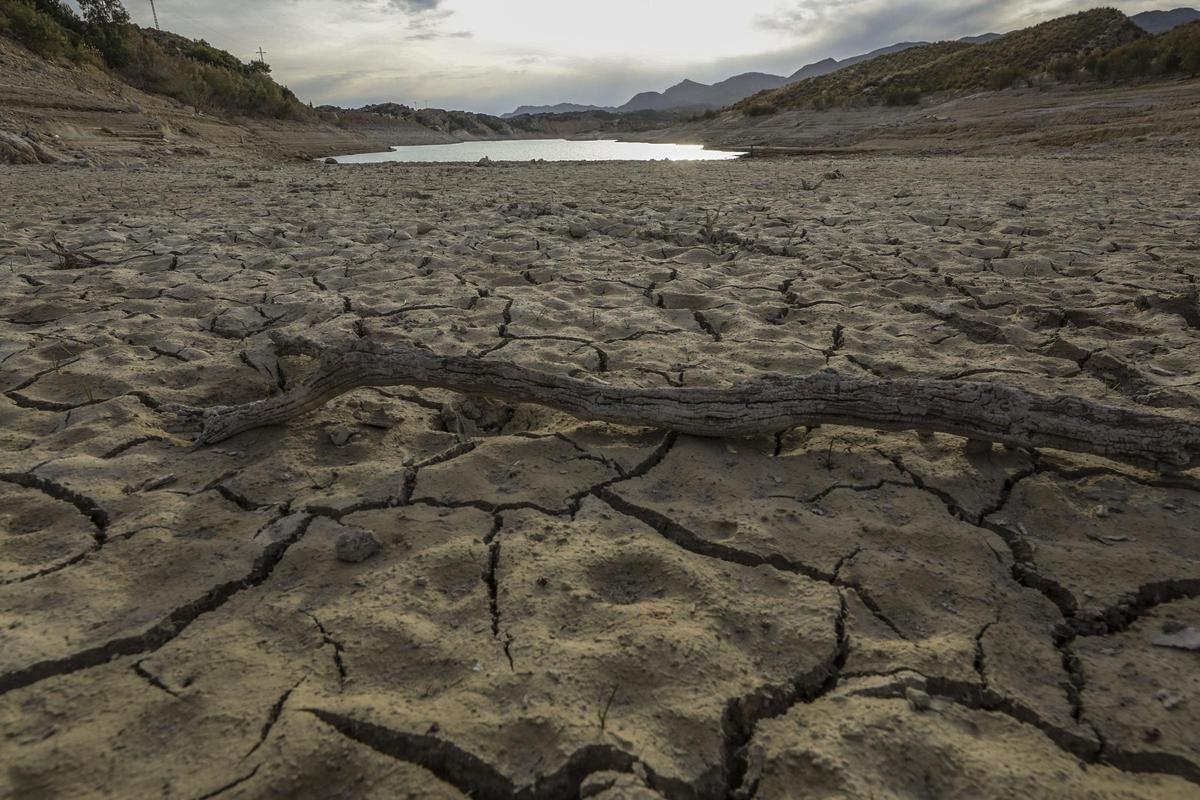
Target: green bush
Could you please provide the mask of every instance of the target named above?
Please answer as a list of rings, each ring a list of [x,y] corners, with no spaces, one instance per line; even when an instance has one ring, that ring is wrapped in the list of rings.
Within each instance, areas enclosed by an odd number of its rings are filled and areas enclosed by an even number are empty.
[[[747,105],[743,110],[744,114],[752,117],[772,115],[779,112],[779,107],[773,104],[760,102]]]
[[[4,0],[0,5],[0,30],[9,35],[37,54],[49,60],[57,60],[74,55],[76,46],[61,25],[51,17],[39,11],[29,4],[20,0]]]
[[[200,62],[235,71],[245,71],[246,68],[239,59],[227,52],[213,47],[202,39],[192,43],[182,51],[182,55]]]
[[[1182,70],[1189,73],[1194,77],[1200,74],[1200,37],[1198,40],[1182,53],[1180,66]]]
[[[882,94],[882,98],[885,105],[892,106],[903,106],[916,105],[920,104],[921,92],[914,88],[894,87],[888,89]]]
[[[1023,72],[1015,67],[1005,66],[992,70],[987,77],[987,87],[994,90],[1001,90],[1011,88],[1024,77]]]
[[[90,26],[85,37],[87,42],[99,52],[108,66],[118,68],[126,66],[133,57],[136,46],[136,42],[132,40],[138,35],[130,26],[120,25],[108,25],[106,26]]]
[[[1093,72],[1098,79],[1117,81],[1154,76],[1164,76],[1183,73],[1195,75],[1200,73],[1200,20],[1177,27],[1155,37],[1144,39],[1127,46],[1118,48],[1097,57]]]
[[[51,18],[66,30],[81,36],[86,32],[86,26],[82,19],[65,3],[60,0],[32,0],[33,7]]]
[[[1057,80],[1061,82],[1065,82],[1070,81],[1078,77],[1081,67],[1079,60],[1075,57],[1071,56],[1062,56],[1050,63],[1047,68],[1047,71],[1054,75]]]

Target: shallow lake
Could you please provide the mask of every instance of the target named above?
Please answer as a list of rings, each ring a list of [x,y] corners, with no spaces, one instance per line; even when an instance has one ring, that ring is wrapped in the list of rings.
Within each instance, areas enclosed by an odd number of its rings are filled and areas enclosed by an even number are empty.
[[[393,147],[387,152],[340,156],[335,159],[342,164],[389,162],[476,162],[485,157],[495,161],[531,161],[537,159],[549,161],[646,161],[666,159],[676,161],[706,161],[737,159],[742,153],[728,151],[706,150],[700,145],[689,145],[622,142],[613,140],[581,141],[558,139],[483,141],[448,144]]]

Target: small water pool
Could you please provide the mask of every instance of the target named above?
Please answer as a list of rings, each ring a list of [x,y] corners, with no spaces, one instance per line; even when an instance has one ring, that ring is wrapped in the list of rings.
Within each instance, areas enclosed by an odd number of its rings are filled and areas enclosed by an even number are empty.
[[[736,159],[741,156],[741,152],[708,150],[699,145],[624,142],[612,140],[596,140],[582,141],[559,139],[539,139],[533,140],[482,141],[448,144],[393,147],[385,152],[334,157],[341,164],[357,164],[387,162],[477,162],[486,157],[494,161],[526,162],[539,159],[547,161],[653,161],[665,159],[675,161],[716,161]]]

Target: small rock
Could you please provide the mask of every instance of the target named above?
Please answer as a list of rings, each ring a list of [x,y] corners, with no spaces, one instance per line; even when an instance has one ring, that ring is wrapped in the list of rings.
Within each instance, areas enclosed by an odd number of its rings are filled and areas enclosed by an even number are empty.
[[[569,227],[569,233],[572,238],[578,239],[582,239],[586,237],[591,230],[587,227],[578,223],[572,223]]]
[[[89,234],[83,237],[80,243],[84,246],[91,246],[110,243],[123,243],[127,241],[127,237],[125,235],[115,231],[101,230]]]
[[[1027,197],[1016,197],[1007,201],[1007,205],[1015,209],[1022,210],[1026,210],[1030,203],[1030,199]]]
[[[912,687],[908,687],[905,691],[905,696],[913,710],[919,712],[928,711],[932,706],[932,699],[927,693],[919,689]]]
[[[336,559],[344,563],[360,563],[376,554],[380,549],[380,544],[374,535],[369,531],[361,529],[352,529],[339,535],[335,544]]]
[[[1200,630],[1189,626],[1175,630],[1164,632],[1153,637],[1151,641],[1155,646],[1196,652],[1200,652]]]
[[[356,418],[361,423],[366,426],[383,430],[389,430],[397,425],[404,418],[389,412],[387,409],[380,407],[370,409],[366,409],[356,414]]]
[[[329,165],[338,165],[339,162],[334,158],[326,158],[323,163]]]
[[[1110,240],[1105,240],[1098,243],[1101,249],[1106,252],[1118,252],[1120,249],[1119,245]]]
[[[476,166],[485,167],[492,166],[494,162],[487,156],[482,157],[477,163],[476,161]]]
[[[145,480],[141,484],[125,486],[122,491],[127,495],[138,493],[152,491],[174,483],[177,479],[175,474],[167,474],[161,476]]]
[[[967,455],[981,455],[990,454],[993,449],[993,443],[989,441],[968,438],[963,449]]]
[[[1167,710],[1173,710],[1182,704],[1184,699],[1179,693],[1166,689],[1161,689],[1156,692],[1155,697],[1163,706]]]
[[[331,442],[335,447],[345,447],[361,434],[358,430],[352,427],[344,425],[339,425],[329,431],[328,435]]]

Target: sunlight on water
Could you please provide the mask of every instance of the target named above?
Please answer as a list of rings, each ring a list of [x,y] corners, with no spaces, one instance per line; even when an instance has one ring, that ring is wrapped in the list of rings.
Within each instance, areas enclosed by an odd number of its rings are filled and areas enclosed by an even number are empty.
[[[589,141],[572,141],[560,139],[543,140],[531,140],[468,142],[450,144],[394,147],[388,152],[341,156],[335,159],[341,164],[356,164],[386,162],[476,162],[485,157],[495,161],[531,161],[539,158],[548,161],[648,161],[665,159],[675,161],[706,161],[737,159],[742,154],[737,152],[706,150],[700,145],[687,145],[620,142],[613,140]]]

